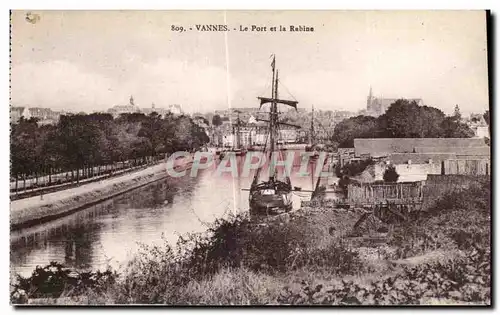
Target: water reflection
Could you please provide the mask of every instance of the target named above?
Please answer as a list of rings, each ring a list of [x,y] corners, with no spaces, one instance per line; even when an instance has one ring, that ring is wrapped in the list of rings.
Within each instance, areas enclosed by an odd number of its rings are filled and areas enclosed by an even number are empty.
[[[152,244],[163,241],[161,237],[163,232],[167,241],[174,243],[180,235],[190,232],[201,232],[216,219],[248,210],[248,192],[240,189],[250,187],[251,178],[234,178],[228,173],[221,176],[214,176],[214,169],[200,170],[197,177],[184,176],[177,178],[170,178],[153,183],[57,220],[27,229],[11,232],[11,271],[28,276],[37,265],[44,265],[52,261],[62,262],[66,265],[82,269],[105,269],[108,265],[117,268],[129,259],[138,250],[138,243]],[[309,177],[292,178],[293,186],[299,186],[306,190],[311,190],[316,180]],[[310,199],[310,193],[300,192],[300,199]]]

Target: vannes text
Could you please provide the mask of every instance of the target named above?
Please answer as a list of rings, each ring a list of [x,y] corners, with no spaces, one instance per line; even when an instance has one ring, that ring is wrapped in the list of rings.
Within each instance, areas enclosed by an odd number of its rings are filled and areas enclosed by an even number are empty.
[[[192,27],[186,28],[179,25],[171,25],[171,31],[181,33],[187,31],[212,32],[225,32],[229,31],[250,32],[314,32],[314,27],[302,25],[296,25],[282,26],[284,25],[277,26],[255,25],[246,25],[248,26],[240,25],[234,28],[230,28],[228,25],[222,24],[197,24]]]

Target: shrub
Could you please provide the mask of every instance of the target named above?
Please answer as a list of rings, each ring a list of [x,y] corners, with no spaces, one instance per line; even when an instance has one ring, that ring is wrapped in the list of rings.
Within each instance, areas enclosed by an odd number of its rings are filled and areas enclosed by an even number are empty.
[[[397,248],[394,258],[398,259],[420,254],[429,250],[444,249],[452,250],[456,249],[465,250],[471,250],[475,248],[490,249],[491,222],[490,209],[490,191],[489,182],[484,182],[465,189],[454,191],[439,198],[432,207],[420,213],[419,217],[413,223],[405,223],[395,226],[389,244]]]
[[[383,177],[384,182],[397,182],[399,175],[396,171],[395,166],[391,165],[390,164],[384,172]]]
[[[343,165],[341,168],[338,164],[335,169],[336,175],[336,176],[340,178],[344,175],[351,177],[361,174],[368,166],[373,164],[373,161],[370,157],[369,159],[359,160],[349,162]]]
[[[293,269],[305,267],[311,270],[327,267],[329,272],[334,275],[354,275],[358,274],[364,270],[362,262],[359,257],[359,253],[342,242],[333,242],[322,248],[309,248],[305,247],[293,257],[293,261],[289,265],[289,269]]]
[[[277,302],[284,304],[330,304],[351,305],[355,304],[378,305],[394,305],[425,304],[431,299],[444,299],[456,303],[465,303],[490,304],[491,300],[490,257],[490,251],[476,250],[468,253],[467,257],[443,263],[437,263],[421,265],[414,267],[406,267],[402,273],[366,284],[343,280],[340,284],[333,283],[324,285],[304,281],[300,290],[293,290],[288,287],[284,287]]]
[[[84,272],[78,273],[56,262],[52,262],[44,267],[37,266],[30,277],[25,278],[21,276],[17,275],[16,283],[13,284],[13,288],[11,292],[11,303],[22,303],[27,301],[27,298],[59,298],[62,294],[78,295],[90,290],[98,294],[106,290],[110,285],[114,284],[118,276],[118,274],[109,270],[102,272],[98,271],[94,272]]]

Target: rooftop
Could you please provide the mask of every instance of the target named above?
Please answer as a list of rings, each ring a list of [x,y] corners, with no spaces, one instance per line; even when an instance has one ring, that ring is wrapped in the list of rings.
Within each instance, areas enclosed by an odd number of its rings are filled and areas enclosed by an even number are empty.
[[[369,155],[373,157],[382,156],[386,156],[392,153],[416,153],[418,148],[432,147],[437,149],[427,149],[427,151],[434,151],[434,153],[455,153],[452,148],[471,148],[484,147],[485,143],[483,139],[473,138],[368,138],[364,139],[354,139],[355,152],[356,156]]]

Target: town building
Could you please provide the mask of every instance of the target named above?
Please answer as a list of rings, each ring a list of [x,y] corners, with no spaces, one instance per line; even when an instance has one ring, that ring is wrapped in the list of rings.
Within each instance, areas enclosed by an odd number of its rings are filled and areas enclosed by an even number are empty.
[[[169,105],[167,110],[171,113],[175,115],[180,115],[184,114],[184,113],[181,106],[178,104],[173,104]]]
[[[38,119],[38,124],[42,125],[49,124],[57,124],[62,113],[60,112],[54,111],[49,108],[43,108],[35,107],[33,108],[29,108],[30,116]]]
[[[108,113],[112,114],[115,118],[120,116],[122,114],[138,113],[142,113],[148,115],[154,112],[158,114],[163,117],[168,113],[173,113],[171,114],[179,115],[183,114],[181,106],[177,104],[170,105],[166,108],[157,107],[153,102],[150,108],[139,108],[135,102],[133,96],[130,96],[129,104],[123,105],[116,105],[109,109],[108,108]]]
[[[17,123],[21,117],[24,117],[25,119],[36,118],[39,125],[52,124],[57,124],[62,113],[63,112],[54,111],[50,108],[32,107],[33,108],[25,107],[11,107],[10,115],[10,119],[11,123]]]
[[[356,157],[370,157],[374,158],[387,156],[394,153],[447,153],[470,152],[474,150],[479,150],[483,151],[486,146],[484,139],[472,138],[368,138],[364,139],[354,139],[354,147]]]
[[[490,138],[490,129],[484,118],[484,116],[480,114],[471,114],[466,120],[465,118],[465,123],[468,125],[471,130],[473,130],[476,138]]]
[[[268,126],[267,122],[256,120],[252,114],[247,120],[242,120],[240,114],[240,123],[238,127],[237,123],[237,119],[231,120],[227,117],[222,118],[222,125],[213,129],[211,138],[214,145],[221,145],[225,147],[235,147],[238,145],[237,141],[239,140],[239,145],[245,147],[259,145],[264,145],[269,142]],[[285,125],[279,128],[277,141],[282,144],[293,143],[297,143],[299,139],[299,134],[297,128]]]
[[[30,113],[28,109],[28,107],[11,107],[10,110],[10,122],[14,124],[18,122],[19,122],[20,118],[23,117],[27,119],[31,118],[30,117]]]
[[[393,165],[400,176],[398,181],[412,181],[425,180],[428,174],[448,175],[452,174],[469,175],[490,175],[490,147],[486,145],[484,139],[478,138],[382,138],[380,139],[354,139],[354,160],[371,158],[378,162],[371,166],[370,172],[375,180],[382,180],[383,174],[388,165]]]
[[[114,118],[115,117],[119,117],[121,114],[134,113],[140,113],[141,111],[139,107],[135,104],[133,96],[130,96],[129,103],[130,104],[124,105],[116,105],[109,109],[108,108],[108,113],[112,114]]]
[[[153,113],[157,113],[159,116],[163,117],[170,112],[168,109],[162,108],[158,108],[153,102],[150,108],[141,108],[140,111],[146,115],[149,115]]]
[[[367,98],[366,114],[372,116],[377,117],[383,115],[390,106],[392,104],[398,100],[403,98],[389,98],[375,97],[372,92],[372,88],[370,86],[369,94]],[[422,99],[418,98],[410,98],[412,99],[404,98],[411,102],[416,102],[420,106],[424,105]]]

